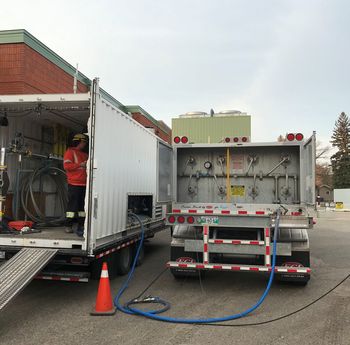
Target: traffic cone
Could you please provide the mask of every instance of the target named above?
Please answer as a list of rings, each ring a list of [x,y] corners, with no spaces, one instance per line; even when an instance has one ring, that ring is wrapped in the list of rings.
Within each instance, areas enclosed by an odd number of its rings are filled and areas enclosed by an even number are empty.
[[[102,266],[101,276],[100,279],[97,296],[96,300],[96,304],[94,310],[90,314],[95,316],[100,315],[115,315],[116,309],[113,304],[110,287],[107,264],[105,261]]]

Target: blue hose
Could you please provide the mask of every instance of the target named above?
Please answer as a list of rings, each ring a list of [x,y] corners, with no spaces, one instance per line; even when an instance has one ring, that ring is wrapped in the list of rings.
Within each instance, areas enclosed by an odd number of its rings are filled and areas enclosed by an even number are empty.
[[[158,315],[158,310],[146,311],[131,307],[132,301],[128,302],[130,306],[123,306],[120,302],[120,298],[128,287],[128,285],[133,276],[135,269],[137,260],[144,241],[144,228],[141,219],[136,215],[132,215],[140,222],[141,228],[141,236],[133,264],[126,280],[118,292],[114,300],[115,306],[121,311],[127,314],[134,315],[139,315],[159,321],[175,323],[190,324],[198,324],[222,322],[238,319],[246,316],[258,308],[263,303],[269,292],[273,281],[276,262],[276,258],[277,234],[279,226],[280,212],[278,209],[275,223],[273,245],[273,251],[271,271],[266,289],[256,304],[244,311],[243,312],[223,317],[200,319],[175,318]],[[166,302],[156,297],[154,299],[154,303],[166,304]]]

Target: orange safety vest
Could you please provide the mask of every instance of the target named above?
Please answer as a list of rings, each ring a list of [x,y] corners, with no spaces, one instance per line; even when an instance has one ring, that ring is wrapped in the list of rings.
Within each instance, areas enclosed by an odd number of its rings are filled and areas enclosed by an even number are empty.
[[[74,147],[69,147],[64,155],[64,170],[66,171],[68,184],[78,186],[86,186],[86,182],[87,178],[86,169],[85,167],[80,166],[80,164],[88,159],[88,154],[79,150]]]

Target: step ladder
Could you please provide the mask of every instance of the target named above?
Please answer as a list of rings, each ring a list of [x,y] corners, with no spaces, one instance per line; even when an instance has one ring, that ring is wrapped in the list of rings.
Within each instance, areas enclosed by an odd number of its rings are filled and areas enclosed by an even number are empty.
[[[38,272],[40,272],[56,254],[58,250],[54,249],[30,248],[22,248],[20,251],[4,264],[0,268],[0,311],[16,296],[28,285]]]

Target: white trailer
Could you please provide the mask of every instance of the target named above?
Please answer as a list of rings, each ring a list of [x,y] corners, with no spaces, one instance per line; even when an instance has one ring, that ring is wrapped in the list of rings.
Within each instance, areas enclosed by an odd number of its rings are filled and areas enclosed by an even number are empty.
[[[275,269],[277,277],[283,280],[295,281],[306,284],[310,277],[310,253],[308,231],[313,225],[313,216],[315,205],[315,133],[307,140],[299,133],[289,133],[284,142],[252,143],[231,138],[225,138],[219,144],[191,144],[191,138],[183,137],[175,137],[173,167],[174,200],[172,206],[172,212],[167,215],[167,223],[173,227],[171,247],[171,260],[168,264],[174,276],[195,275],[206,270],[257,272],[271,272],[272,241],[277,208],[282,211],[277,238],[277,264]]]
[[[7,213],[5,206],[12,209],[13,216],[17,219],[34,220],[34,226],[17,231],[9,228],[6,217],[2,217],[0,233],[0,257],[7,261],[0,269],[0,310],[33,278],[76,281],[87,281],[89,277],[99,277],[102,260],[108,260],[111,277],[116,273],[125,274],[129,269],[135,245],[140,235],[140,227],[136,220],[130,217],[130,212],[138,214],[142,218],[147,237],[151,237],[158,231],[165,229],[165,220],[168,203],[171,199],[172,172],[171,167],[171,147],[118,108],[109,95],[99,89],[98,80],[94,79],[90,93],[68,94],[48,94],[0,96],[0,113],[8,119],[8,128],[1,127],[2,141],[1,199],[3,215]],[[65,177],[62,173],[62,134],[85,132],[89,134],[89,159],[87,163],[88,180],[85,203],[86,218],[83,237],[65,232],[62,221],[64,217]],[[61,154],[52,155],[53,148]]]

